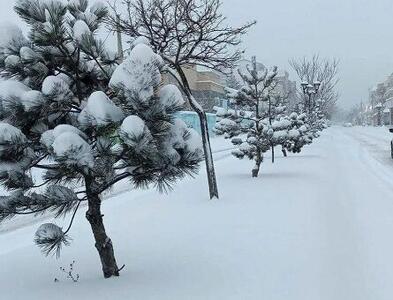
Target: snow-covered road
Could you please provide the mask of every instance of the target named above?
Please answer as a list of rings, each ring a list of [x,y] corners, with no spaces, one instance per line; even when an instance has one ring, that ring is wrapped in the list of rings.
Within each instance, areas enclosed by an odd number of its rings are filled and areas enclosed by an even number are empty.
[[[121,278],[113,280],[101,279],[99,264],[88,225],[80,212],[71,235],[74,239],[71,247],[65,248],[61,259],[43,258],[31,241],[37,224],[0,235],[0,299],[46,299],[51,296],[57,299],[155,299],[185,300],[192,299],[347,300],[391,300],[393,292],[393,163],[390,158],[389,146],[390,134],[382,128],[352,128],[332,127],[302,153],[285,158],[279,157],[273,166],[266,157],[259,179],[252,179],[250,173],[253,163],[234,159],[225,152],[217,152],[216,163],[221,195],[220,201],[207,201],[206,180],[203,172],[194,180],[187,180],[177,186],[174,193],[159,196],[156,192],[128,193],[118,195],[104,203],[105,220],[108,231],[113,240],[119,264],[127,264]],[[58,269],[76,259],[75,268],[82,278],[75,284],[64,279]],[[226,149],[221,142],[217,142],[216,149]],[[53,283],[55,277],[61,281]]]
[[[391,285],[393,278],[393,239],[388,236],[393,229],[393,165],[390,157],[389,144],[390,134],[386,131],[383,138],[375,134],[369,128],[331,128],[314,149],[321,157],[318,163],[313,165],[314,169],[314,196],[317,200],[315,209],[320,209],[320,221],[313,220],[320,236],[315,236],[316,248],[311,252],[322,256],[314,258],[316,263],[321,262],[319,268],[320,274],[315,279],[321,286],[320,290],[321,296],[314,299],[391,299],[393,292]]]

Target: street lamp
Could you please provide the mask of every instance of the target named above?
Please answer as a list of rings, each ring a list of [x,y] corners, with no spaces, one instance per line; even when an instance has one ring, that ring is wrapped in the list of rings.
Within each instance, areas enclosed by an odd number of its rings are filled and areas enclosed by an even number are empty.
[[[302,84],[301,85],[304,95],[308,97],[309,114],[311,115],[313,105],[312,100],[312,96],[317,94],[320,88],[322,82],[318,81],[313,82],[315,83],[311,83],[304,81],[300,83]]]
[[[308,83],[308,82],[303,81],[302,83],[301,81],[301,86],[304,94],[306,94]]]
[[[319,91],[321,84],[321,82],[319,81],[315,81],[314,83],[314,87],[317,93]]]

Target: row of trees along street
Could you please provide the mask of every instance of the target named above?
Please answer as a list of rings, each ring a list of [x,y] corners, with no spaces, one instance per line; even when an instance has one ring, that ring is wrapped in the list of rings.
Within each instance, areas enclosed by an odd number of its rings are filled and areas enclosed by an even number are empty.
[[[221,0],[125,0],[117,7],[81,0],[63,1],[19,0],[14,9],[30,30],[26,37],[19,28],[11,26],[2,42],[0,52],[0,70],[2,79],[12,79],[3,83],[0,93],[0,183],[9,192],[0,198],[0,222],[21,215],[38,215],[48,212],[57,217],[71,216],[66,230],[52,223],[41,224],[36,233],[35,242],[46,255],[59,255],[62,246],[71,244],[69,234],[76,214],[84,202],[87,206],[86,217],[91,227],[105,278],[119,275],[122,268],[116,261],[114,247],[105,227],[101,209],[102,195],[119,183],[128,180],[131,188],[147,188],[153,186],[162,192],[170,189],[182,178],[196,173],[203,159],[206,165],[210,198],[219,198],[218,187],[205,112],[194,96],[183,68],[191,64],[224,72],[234,69],[243,52],[239,48],[242,36],[253,26],[254,21],[238,27],[226,26],[227,20],[220,12]],[[337,97],[335,92],[337,61],[323,61],[315,56],[311,62],[306,59],[291,62],[301,81],[308,83],[299,87],[296,105],[289,105],[286,92],[281,89],[277,78],[278,68],[258,70],[253,66],[241,73],[237,89],[228,89],[229,108],[217,110],[216,132],[230,138],[237,149],[232,152],[238,158],[248,157],[256,162],[251,175],[258,176],[264,153],[271,150],[274,162],[274,146],[281,146],[283,154],[300,152],[303,146],[311,143],[326,126],[326,121]],[[123,51],[112,52],[98,33],[106,29],[132,39],[131,52],[124,57]],[[186,100],[200,119],[202,137],[177,117],[176,113],[183,109]],[[178,84],[162,84],[162,76],[166,73],[173,77]]]

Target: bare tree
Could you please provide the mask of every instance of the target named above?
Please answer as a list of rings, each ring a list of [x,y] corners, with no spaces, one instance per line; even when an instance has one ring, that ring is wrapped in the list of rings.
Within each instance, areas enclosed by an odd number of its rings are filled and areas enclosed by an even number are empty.
[[[169,66],[167,72],[175,78],[186,96],[191,107],[199,115],[209,187],[210,198],[218,197],[218,191],[209,137],[207,118],[203,108],[194,97],[187,77],[184,72],[184,68],[190,65],[197,65],[223,72],[232,69],[241,57],[242,51],[236,48],[241,42],[241,38],[255,22],[249,23],[239,27],[233,27],[225,25],[226,19],[220,12],[221,0],[123,0],[122,4],[126,7],[126,14],[118,18],[120,12],[113,6],[114,16],[108,21],[112,28],[119,28],[125,34],[133,38],[142,37],[148,40],[155,51],[160,54]]]
[[[330,60],[328,59],[321,59],[318,55],[314,55],[311,59],[304,57],[301,59],[291,59],[289,62],[291,66],[301,80],[311,83],[318,81],[322,83],[315,98],[320,100],[320,110],[324,113],[326,117],[330,117],[334,111],[339,95],[336,89],[339,80],[337,76],[338,72],[339,61],[334,58]],[[299,99],[305,104],[307,101],[306,96],[299,89],[298,94]]]

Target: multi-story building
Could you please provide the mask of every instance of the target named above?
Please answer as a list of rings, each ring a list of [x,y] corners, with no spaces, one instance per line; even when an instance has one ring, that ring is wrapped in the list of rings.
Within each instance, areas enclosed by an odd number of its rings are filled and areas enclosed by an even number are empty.
[[[378,84],[372,89],[370,91],[369,96],[369,100],[372,111],[371,117],[371,123],[376,126],[385,125],[393,125],[393,74],[389,76],[384,81]]]
[[[225,81],[222,76],[218,73],[212,70],[198,70],[197,65],[191,65],[183,68],[183,70],[188,80],[191,89],[193,94],[196,99],[202,106],[206,112],[213,112],[213,107],[218,105],[220,106],[225,99]],[[164,82],[167,83],[177,84],[176,80],[168,75],[164,75]]]
[[[289,73],[285,70],[283,74],[279,74],[276,78],[277,82],[277,88],[281,90],[281,92],[286,98],[287,107],[289,111],[293,111],[295,107],[298,102],[297,94],[296,81],[293,81],[289,79]]]
[[[227,100],[225,88],[230,86],[227,76],[213,70],[207,69],[201,69],[194,65],[189,65],[182,68],[188,80],[190,87],[195,98],[202,106],[206,112],[214,112],[214,106],[226,107],[228,101]],[[290,80],[288,72],[282,72],[277,77],[278,87],[288,98],[288,106],[293,107],[296,103],[296,82]],[[238,62],[237,69],[244,73],[252,66],[252,62],[244,59]],[[176,79],[164,73],[163,82],[167,84],[168,83],[177,84]],[[242,84],[242,80],[236,69],[232,71],[233,77],[238,83],[240,87]],[[267,68],[262,63],[256,62],[257,71],[262,71]],[[189,106],[188,110],[192,110]]]

